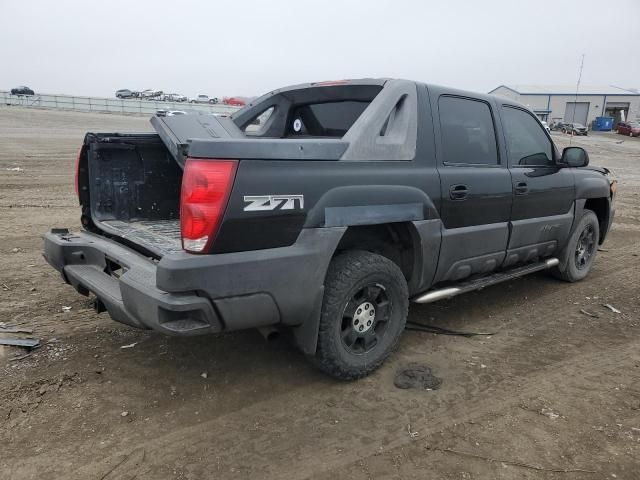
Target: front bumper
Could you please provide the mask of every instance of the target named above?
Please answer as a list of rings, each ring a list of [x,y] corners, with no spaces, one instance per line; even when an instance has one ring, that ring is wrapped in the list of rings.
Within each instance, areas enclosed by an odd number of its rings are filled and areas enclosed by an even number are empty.
[[[99,308],[106,310],[114,320],[139,328],[152,329],[171,335],[193,335],[266,326],[280,323],[294,326],[318,315],[325,274],[332,254],[343,233],[343,228],[304,229],[295,245],[288,247],[215,255],[192,255],[184,252],[167,255],[157,262],[113,240],[88,232],[71,233],[61,230],[54,230],[44,236],[44,257],[78,292],[86,295],[94,293]]]

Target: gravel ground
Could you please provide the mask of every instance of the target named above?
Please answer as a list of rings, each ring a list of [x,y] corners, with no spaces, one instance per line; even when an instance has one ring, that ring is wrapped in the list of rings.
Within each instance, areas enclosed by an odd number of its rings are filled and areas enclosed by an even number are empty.
[[[571,140],[589,150],[592,163],[611,167],[621,180],[615,225],[587,280],[576,284],[564,284],[542,273],[431,305],[411,305],[409,318],[453,329],[497,332],[494,336],[465,338],[406,331],[397,353],[375,374],[359,382],[341,383],[316,372],[284,339],[268,343],[255,331],[195,338],[172,338],[128,328],[90,310],[90,300],[75,293],[41,258],[41,235],[52,227],[79,228],[79,213],[73,187],[74,158],[85,131],[151,130],[146,118],[0,107],[0,321],[29,329],[44,345],[26,358],[15,360],[25,352],[17,347],[0,347],[0,479],[201,479],[205,478],[318,479],[640,479],[640,140],[611,134],[596,134]],[[427,365],[443,383],[437,391],[400,390],[393,385],[397,369],[414,364]],[[567,145],[570,138],[553,133],[559,146]],[[614,305],[621,313],[614,313],[602,304]]]

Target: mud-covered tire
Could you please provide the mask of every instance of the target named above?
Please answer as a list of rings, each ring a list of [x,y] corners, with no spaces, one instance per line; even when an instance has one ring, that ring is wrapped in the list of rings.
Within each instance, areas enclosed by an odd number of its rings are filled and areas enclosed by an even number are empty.
[[[407,284],[403,274],[395,263],[383,256],[365,251],[350,251],[337,255],[331,262],[325,280],[325,292],[321,312],[316,353],[310,360],[316,367],[335,378],[346,380],[361,378],[376,370],[395,348],[405,327],[409,304]]]
[[[597,216],[592,210],[585,210],[572,233],[567,245],[563,250],[559,256],[561,263],[556,267],[551,270],[553,276],[564,281],[570,282],[574,282],[582,280],[589,274],[597,253],[599,236],[599,225]],[[588,253],[588,258],[584,257],[584,252]]]

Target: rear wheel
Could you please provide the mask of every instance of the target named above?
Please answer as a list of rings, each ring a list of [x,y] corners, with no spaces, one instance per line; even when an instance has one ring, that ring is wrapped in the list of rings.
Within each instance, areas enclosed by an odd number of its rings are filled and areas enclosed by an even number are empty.
[[[584,279],[589,273],[595,258],[597,252],[599,237],[599,225],[597,216],[592,210],[585,210],[582,217],[578,223],[571,236],[567,245],[560,256],[563,262],[555,268],[552,272],[557,278],[570,282],[575,282]]]
[[[380,255],[362,251],[349,251],[334,258],[330,264],[325,282],[325,291],[319,328],[317,349],[312,361],[319,369],[336,378],[348,380],[365,376],[377,369],[394,349],[405,326],[408,309],[408,293],[406,281],[399,267],[392,261]]]

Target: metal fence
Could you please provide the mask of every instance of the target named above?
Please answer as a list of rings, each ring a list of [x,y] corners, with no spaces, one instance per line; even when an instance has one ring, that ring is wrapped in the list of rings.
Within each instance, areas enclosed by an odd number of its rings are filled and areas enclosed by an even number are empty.
[[[210,113],[231,114],[239,108],[222,104],[202,104],[183,102],[174,102],[150,100],[91,97],[85,97],[61,95],[38,94],[33,96],[13,95],[7,91],[0,91],[0,104],[9,106],[13,105],[26,107],[91,112],[149,115],[153,115],[159,110],[172,110],[195,111]]]

